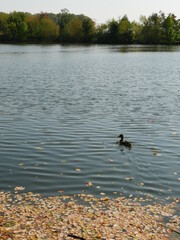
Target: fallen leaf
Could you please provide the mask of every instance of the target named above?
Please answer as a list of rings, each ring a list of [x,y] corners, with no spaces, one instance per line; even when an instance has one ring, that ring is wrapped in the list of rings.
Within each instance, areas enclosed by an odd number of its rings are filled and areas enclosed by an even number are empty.
[[[113,159],[109,159],[110,163],[111,162],[115,161]]]
[[[101,192],[100,195],[105,196],[103,195],[107,195],[103,192]]]
[[[60,193],[60,194],[64,192],[65,191],[61,189],[57,191]]]
[[[43,148],[41,147],[35,147],[36,150],[43,150]]]
[[[18,188],[18,186],[13,189],[16,191],[21,191],[25,189],[25,187],[19,186]]]
[[[144,186],[144,183],[140,182],[138,182],[137,185],[141,187]]]
[[[87,181],[86,186],[92,187],[93,186],[92,182],[88,182]]]
[[[156,149],[154,149],[153,154],[155,156],[162,156],[162,154],[158,153],[158,150]]]
[[[156,149],[154,149],[153,154],[156,156],[158,152],[158,150]]]
[[[132,177],[126,177],[125,179],[128,181],[132,180],[134,178]]]

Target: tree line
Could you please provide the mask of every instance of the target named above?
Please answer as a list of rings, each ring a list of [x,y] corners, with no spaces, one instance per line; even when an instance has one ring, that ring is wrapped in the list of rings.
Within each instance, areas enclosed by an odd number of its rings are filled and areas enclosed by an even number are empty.
[[[0,42],[17,42],[15,43],[27,42],[36,43],[41,42],[74,43],[89,43],[112,44],[180,44],[180,20],[175,15],[171,13],[166,16],[163,12],[154,13],[148,17],[141,16],[138,22],[134,21],[131,22],[126,15],[125,15],[117,20],[112,19],[105,23],[98,25],[90,18],[82,14],[78,15],[71,13],[66,9],[62,9],[60,13],[56,14],[50,13],[44,13],[32,14],[24,12],[13,12],[8,14],[6,13],[0,12]]]

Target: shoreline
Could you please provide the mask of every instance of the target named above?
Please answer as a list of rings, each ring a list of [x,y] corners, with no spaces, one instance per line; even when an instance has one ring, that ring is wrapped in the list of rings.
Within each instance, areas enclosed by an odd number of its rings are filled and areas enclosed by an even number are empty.
[[[178,43],[169,44],[167,43],[156,43],[158,44],[152,43],[99,43],[95,42],[89,43],[82,42],[82,43],[75,42],[75,43],[70,42],[66,42],[50,41],[21,41],[23,42],[15,41],[0,41],[0,44],[3,45],[3,44],[6,45],[60,45],[64,46],[68,45],[81,46],[102,46],[100,45],[105,46],[141,46],[156,47],[160,46],[167,47],[180,46],[180,44]]]
[[[143,201],[143,205],[138,199],[127,198],[122,196],[111,199],[107,197],[96,198],[91,195],[81,194],[73,196],[60,196],[44,197],[39,194],[34,194],[31,192],[23,194],[16,191],[14,195],[9,192],[0,192],[0,239],[11,239],[15,240],[26,239],[30,240],[39,239],[46,239],[50,240],[57,239],[83,239],[87,240],[98,239],[106,240],[115,239],[158,239],[178,239],[180,236],[179,224],[180,226],[180,218],[177,214],[179,210],[179,199],[175,199],[171,204],[149,203],[149,199]]]

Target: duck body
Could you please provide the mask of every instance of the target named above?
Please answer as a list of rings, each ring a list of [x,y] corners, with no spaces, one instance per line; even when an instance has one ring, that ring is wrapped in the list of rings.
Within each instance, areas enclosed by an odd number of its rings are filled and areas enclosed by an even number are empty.
[[[122,140],[124,139],[124,138],[123,134],[121,134],[117,137],[121,138],[119,142],[119,144],[130,148],[132,147],[132,144],[130,142]]]

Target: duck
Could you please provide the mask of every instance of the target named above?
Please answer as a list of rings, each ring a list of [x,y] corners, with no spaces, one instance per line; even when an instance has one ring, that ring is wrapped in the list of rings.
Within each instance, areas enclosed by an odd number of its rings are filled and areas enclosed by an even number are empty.
[[[130,148],[132,147],[132,144],[131,143],[127,141],[123,141],[124,137],[123,134],[121,134],[117,137],[121,138],[119,142],[119,144]]]

